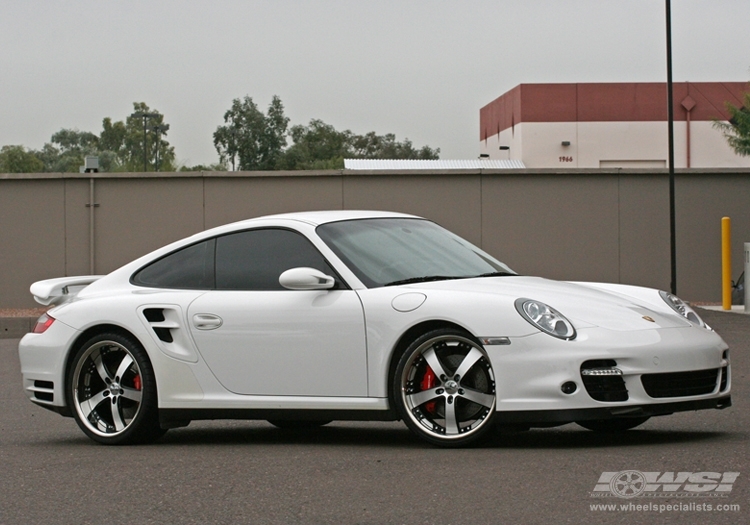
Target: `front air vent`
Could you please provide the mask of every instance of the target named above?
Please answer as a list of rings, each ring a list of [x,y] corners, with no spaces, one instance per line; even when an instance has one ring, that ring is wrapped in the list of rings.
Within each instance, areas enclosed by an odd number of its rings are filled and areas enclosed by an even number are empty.
[[[629,397],[621,371],[614,360],[590,360],[583,363],[580,368],[581,378],[588,394],[595,400],[605,402],[620,402],[627,401]]]
[[[719,378],[720,369],[709,369],[697,371],[671,373],[645,374],[641,377],[642,384],[647,394],[653,398],[686,397],[709,394],[716,389]]]
[[[729,350],[725,350],[722,355],[722,366],[721,370],[720,391],[723,392],[727,390],[729,382]]]
[[[728,381],[728,367],[724,366],[721,370],[721,374],[720,391],[725,391],[727,387]]]

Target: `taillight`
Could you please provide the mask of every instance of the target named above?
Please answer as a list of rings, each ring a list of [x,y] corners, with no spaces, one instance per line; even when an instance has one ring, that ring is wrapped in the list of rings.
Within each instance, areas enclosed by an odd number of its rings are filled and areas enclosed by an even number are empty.
[[[55,319],[46,313],[45,313],[40,316],[35,325],[31,333],[39,334],[43,333],[54,323]]]

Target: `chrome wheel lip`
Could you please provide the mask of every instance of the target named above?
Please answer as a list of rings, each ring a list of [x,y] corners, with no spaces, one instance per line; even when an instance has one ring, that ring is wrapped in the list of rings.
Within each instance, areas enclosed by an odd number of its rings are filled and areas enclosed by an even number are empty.
[[[414,351],[405,365],[400,378],[400,396],[407,415],[414,424],[423,432],[431,437],[446,441],[453,441],[465,439],[483,429],[494,412],[496,407],[496,400],[495,377],[487,354],[482,347],[470,339],[457,335],[442,335],[427,340]],[[421,359],[429,361],[423,354],[441,343],[457,343],[457,346],[464,345],[469,347],[466,357],[475,349],[481,353],[474,363],[463,371],[465,375],[482,361],[490,383],[490,392],[481,393],[482,396],[492,396],[490,405],[482,404],[485,408],[481,417],[475,420],[456,421],[457,432],[448,434],[447,427],[437,423],[432,419],[445,419],[439,418],[419,417],[420,408],[426,401],[420,399],[415,405],[407,390],[408,383],[414,379],[409,377],[415,372],[415,368]],[[434,371],[436,375],[439,385],[434,388],[436,403],[445,402],[447,407],[457,399],[462,398],[468,400],[469,396],[464,397],[466,393],[461,385],[462,377],[441,377],[442,371]],[[461,424],[470,421],[475,421],[471,426],[465,427]],[[463,368],[463,363],[456,370]],[[426,424],[427,420],[431,425]]]
[[[127,372],[134,367],[136,374],[143,378],[142,372],[132,352],[122,344],[111,340],[104,340],[91,345],[76,362],[71,382],[72,392],[72,402],[79,419],[89,432],[101,437],[108,438],[119,436],[128,430],[133,422],[138,416],[143,405],[142,397],[137,401],[131,399],[135,405],[134,413],[126,418],[119,414],[120,419],[123,425],[122,429],[111,431],[104,431],[90,421],[89,416],[104,409],[105,403],[111,415],[116,408],[119,412],[119,400],[127,395],[122,383],[122,376],[115,377],[113,381],[107,383],[108,387],[100,392],[85,399],[80,399],[81,376],[88,362],[92,362],[101,376],[105,369],[96,365],[94,354],[108,348],[123,354],[119,361],[118,370],[125,360],[129,358],[130,362],[122,372]],[[90,406],[91,399],[95,399],[94,406]],[[98,395],[101,399],[95,400]],[[143,388],[138,392],[143,393]]]

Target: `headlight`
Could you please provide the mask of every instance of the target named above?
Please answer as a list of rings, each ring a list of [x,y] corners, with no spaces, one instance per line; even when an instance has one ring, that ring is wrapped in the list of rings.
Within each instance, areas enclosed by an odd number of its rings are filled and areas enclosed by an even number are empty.
[[[672,294],[661,290],[659,293],[663,300],[677,313],[689,321],[707,329],[712,330],[689,305],[679,298]]]
[[[576,332],[571,323],[561,314],[553,308],[541,302],[524,298],[520,298],[515,301],[515,306],[520,315],[535,327],[548,334],[561,339],[570,340],[575,338]]]

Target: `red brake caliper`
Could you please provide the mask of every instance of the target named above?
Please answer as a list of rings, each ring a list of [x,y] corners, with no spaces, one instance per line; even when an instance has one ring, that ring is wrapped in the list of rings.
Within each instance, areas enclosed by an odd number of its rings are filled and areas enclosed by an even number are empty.
[[[139,391],[141,390],[141,380],[140,375],[136,375],[133,380],[133,384],[135,389]]]
[[[425,372],[420,385],[422,391],[431,389],[435,387],[437,382],[436,374],[433,371],[428,365]],[[434,414],[436,402],[434,401],[430,401],[426,403],[425,402],[424,407],[427,412]]]

